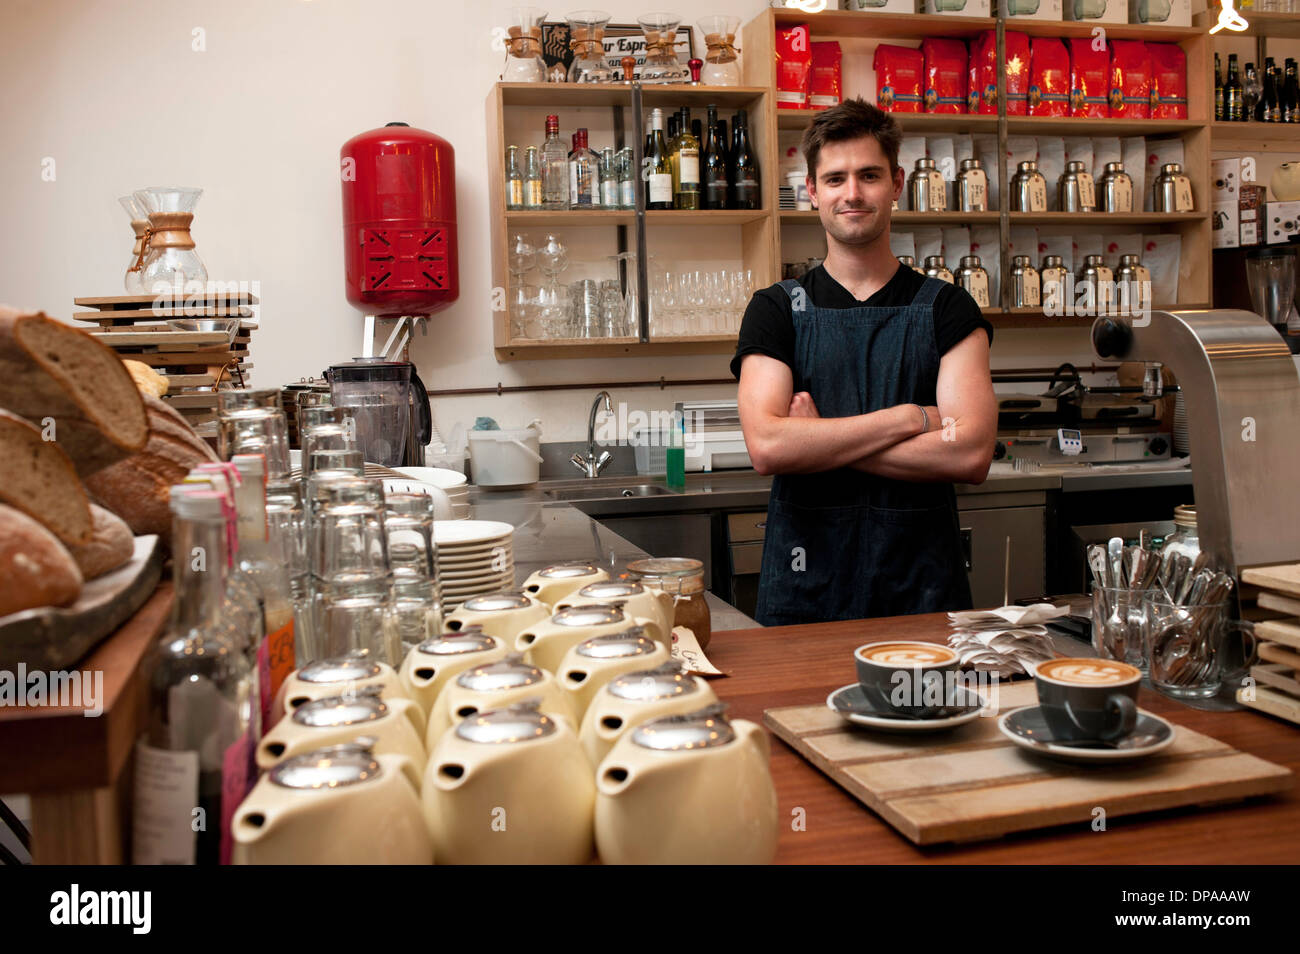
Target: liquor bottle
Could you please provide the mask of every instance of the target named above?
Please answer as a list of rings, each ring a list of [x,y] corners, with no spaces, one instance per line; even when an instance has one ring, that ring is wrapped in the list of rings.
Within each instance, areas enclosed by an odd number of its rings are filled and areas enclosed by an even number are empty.
[[[756,156],[750,145],[746,109],[737,110],[734,121],[732,156],[731,207],[737,209],[753,210],[761,208],[759,169]]]
[[[725,149],[720,141],[716,106],[710,105],[707,109],[707,121],[701,165],[702,182],[701,187],[701,206],[705,209],[719,210],[727,208],[728,179]]]
[[[1285,78],[1282,89],[1281,98],[1281,104],[1282,118],[1284,122],[1295,123],[1300,122],[1300,83],[1297,79],[1297,61],[1292,58],[1287,58],[1285,62]]]
[[[634,154],[632,146],[624,146],[617,154],[619,201],[619,209],[635,210],[636,204]]]
[[[615,152],[612,147],[606,147],[601,151],[600,164],[600,186],[601,206],[606,209],[620,209],[618,170]]]
[[[1214,117],[1215,121],[1223,121],[1225,118],[1224,103],[1224,88],[1222,78],[1220,59],[1220,55],[1217,51],[1215,54],[1215,86]]]
[[[668,149],[664,139],[664,118],[662,109],[654,108],[651,114],[651,130],[649,142],[643,162],[644,174],[647,189],[646,208],[654,210],[671,209],[673,200],[671,166]]]
[[[600,208],[599,159],[588,147],[588,132],[586,128],[579,128],[573,135],[573,149],[569,157],[569,175],[570,209],[587,210]]]
[[[698,210],[700,206],[700,149],[699,142],[693,132],[688,108],[682,107],[677,146],[677,180],[675,184],[674,203],[676,208],[684,210]]]
[[[289,531],[282,518],[272,518],[267,505],[265,456],[238,454],[231,458],[242,480],[237,492],[239,550],[233,575],[248,581],[255,588],[263,614],[263,630],[265,634],[256,657],[261,706],[261,725],[265,731],[278,721],[272,711],[272,703],[284,680],[295,667],[295,630],[289,571],[291,561]]]
[[[255,781],[249,728],[255,729],[258,716],[256,676],[244,656],[223,631],[222,606],[224,599],[227,527],[222,493],[178,484],[171,489],[175,593],[170,624],[157,645],[149,684],[150,704],[147,740],[137,747],[133,861],[138,864],[217,864],[227,859],[229,817]]]
[[[1238,75],[1237,54],[1230,54],[1227,78],[1224,89],[1224,106],[1225,120],[1232,122],[1245,121],[1243,90]]]
[[[1262,98],[1262,85],[1253,63],[1248,62],[1245,66],[1242,88],[1243,92],[1243,107],[1244,119],[1248,121],[1254,120],[1263,121],[1262,109],[1260,105]]]
[[[518,158],[518,147],[514,145],[509,145],[506,152],[506,204],[508,210],[519,210],[523,208],[523,177]]]
[[[1277,79],[1277,71],[1272,57],[1267,57],[1265,61],[1265,67],[1262,79],[1263,86],[1260,101],[1256,108],[1256,120],[1264,122],[1280,122],[1280,102],[1278,97],[1279,85]]]
[[[569,208],[569,180],[568,153],[559,137],[559,126],[558,117],[553,114],[546,117],[546,138],[541,149],[541,162],[543,207],[549,210],[561,210]]]
[[[523,205],[525,209],[541,209],[543,205],[543,189],[540,163],[538,153],[538,146],[528,146],[525,151],[525,160],[523,174]]]

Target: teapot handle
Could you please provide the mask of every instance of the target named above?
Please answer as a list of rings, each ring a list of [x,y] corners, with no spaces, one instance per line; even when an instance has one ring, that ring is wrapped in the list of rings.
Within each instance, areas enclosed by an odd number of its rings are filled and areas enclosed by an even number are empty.
[[[414,730],[416,737],[423,742],[427,727],[427,723],[423,716],[423,709],[411,699],[394,697],[385,701],[388,705],[406,717]]]

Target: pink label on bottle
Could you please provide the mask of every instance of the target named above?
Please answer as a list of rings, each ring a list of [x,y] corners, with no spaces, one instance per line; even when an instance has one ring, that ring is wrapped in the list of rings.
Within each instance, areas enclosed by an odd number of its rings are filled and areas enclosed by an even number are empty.
[[[250,770],[251,746],[247,731],[225,751],[223,758],[222,789],[220,810],[221,820],[220,864],[227,865],[231,863],[233,845],[232,826],[233,816],[240,803],[247,797],[255,778]]]

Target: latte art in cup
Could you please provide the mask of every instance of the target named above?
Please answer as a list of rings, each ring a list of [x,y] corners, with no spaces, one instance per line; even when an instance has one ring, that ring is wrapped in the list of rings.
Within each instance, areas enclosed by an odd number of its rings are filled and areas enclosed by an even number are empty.
[[[863,647],[859,652],[862,659],[881,665],[914,667],[949,663],[957,659],[957,654],[952,650],[940,645],[924,646],[913,644],[885,643]]]
[[[1087,686],[1116,685],[1130,682],[1141,677],[1141,673],[1137,668],[1117,661],[1099,660],[1062,659],[1045,662],[1037,668],[1037,675],[1057,682]]]

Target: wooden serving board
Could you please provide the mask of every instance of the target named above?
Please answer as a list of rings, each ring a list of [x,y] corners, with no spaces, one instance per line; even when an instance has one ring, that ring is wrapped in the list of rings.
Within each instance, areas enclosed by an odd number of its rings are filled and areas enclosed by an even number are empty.
[[[1258,649],[1258,653],[1261,660],[1280,664],[1294,671],[1300,672],[1300,654],[1290,648],[1276,643],[1266,642],[1261,642]]]
[[[1257,637],[1263,640],[1280,643],[1300,651],[1300,622],[1292,619],[1287,620],[1272,620],[1256,622],[1254,627]]]
[[[1276,688],[1300,700],[1300,679],[1297,679],[1294,671],[1281,664],[1265,663],[1252,666],[1250,672],[1257,682]]]
[[[1272,590],[1291,596],[1300,597],[1300,564],[1284,564],[1246,569],[1241,572],[1242,582],[1253,584],[1265,589]]]
[[[1177,726],[1174,744],[1150,758],[1125,764],[1072,764],[1039,757],[1015,745],[1000,733],[994,717],[981,717],[948,732],[928,734],[887,734],[852,725],[822,704],[767,709],[763,719],[768,728],[829,777],[917,845],[990,839],[1014,832],[1065,824],[1090,823],[1098,806],[1110,817],[1228,801],[1281,791],[1293,783],[1291,770],[1239,751],[1208,736]],[[1028,682],[999,686],[999,713],[1037,702],[1035,685]]]
[[[1300,599],[1284,596],[1280,594],[1265,591],[1259,593],[1256,599],[1259,606],[1276,612],[1285,613],[1295,617],[1300,617]]]
[[[194,408],[213,409],[217,407],[217,392],[213,391],[201,392],[181,392],[163,394],[162,400],[177,410]]]
[[[153,350],[164,352],[197,350],[200,346],[215,345],[225,345],[228,340],[227,334],[220,332],[194,332],[172,331],[165,328],[159,329],[120,331],[90,332],[91,336],[112,348],[119,349],[123,346],[130,347],[149,347]]]
[[[1247,695],[1247,689],[1237,689],[1236,700],[1244,706],[1272,715],[1300,726],[1300,699],[1281,691],[1258,685],[1253,689],[1253,698]]]
[[[74,304],[102,310],[138,310],[147,306],[151,308],[160,296],[149,294],[143,295],[95,296],[74,298]],[[212,300],[219,301],[223,307],[258,304],[257,297],[247,292],[223,293]],[[199,301],[187,295],[181,303],[181,307]]]
[[[77,320],[102,324],[122,324],[127,325],[139,322],[164,322],[171,318],[230,317],[252,318],[254,313],[251,308],[243,306],[233,307],[210,307],[199,310],[191,309],[180,309],[178,314],[169,313],[174,309],[122,309],[106,311],[74,312],[72,318]],[[252,326],[256,328],[256,322],[240,322]]]

